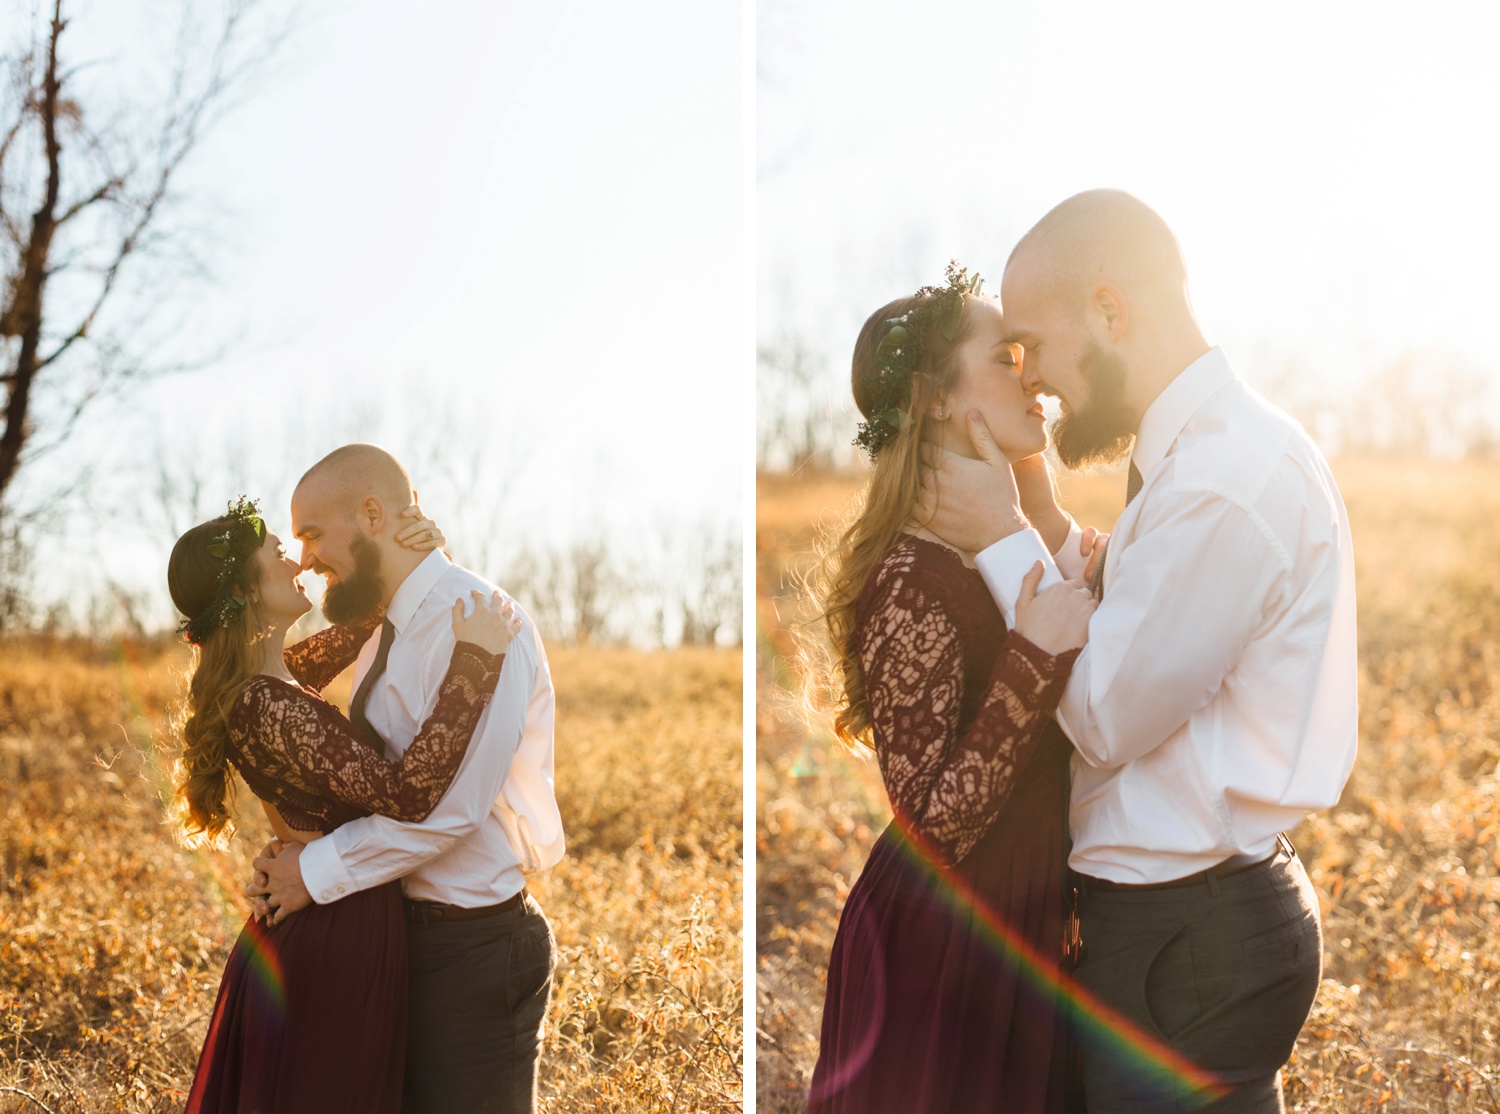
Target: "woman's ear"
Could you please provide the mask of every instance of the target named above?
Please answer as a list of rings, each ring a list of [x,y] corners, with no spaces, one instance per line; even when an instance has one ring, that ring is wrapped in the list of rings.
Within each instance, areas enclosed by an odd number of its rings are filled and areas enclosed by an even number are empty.
[[[935,392],[927,408],[929,419],[940,422],[947,420],[948,414],[946,397],[940,392]]]

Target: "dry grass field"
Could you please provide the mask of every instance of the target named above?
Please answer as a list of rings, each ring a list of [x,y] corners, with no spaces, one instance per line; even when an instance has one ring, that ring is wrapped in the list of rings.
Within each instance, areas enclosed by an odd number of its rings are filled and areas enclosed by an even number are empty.
[[[1500,464],[1346,459],[1335,463],[1355,536],[1359,610],[1361,751],[1339,807],[1309,819],[1291,834],[1322,897],[1326,939],[1325,980],[1286,1076],[1288,1107],[1300,1111],[1500,1111],[1500,637]],[[789,629],[800,617],[789,576],[805,564],[815,525],[845,509],[859,481],[845,477],[761,478],[758,494],[757,897],[757,1108],[764,1113],[801,1111],[815,1055],[826,961],[842,902],[890,812],[874,763],[855,760],[824,735],[806,732],[787,709]],[[1064,477],[1065,501],[1082,522],[1108,526],[1123,505],[1123,476]]]
[[[252,797],[242,794],[243,833],[229,852],[185,851],[162,821],[164,722],[178,693],[183,649],[84,648],[0,642],[0,1112],[181,1111],[227,952],[246,915],[238,896],[249,858],[270,834]],[[530,881],[557,934],[560,960],[543,1052],[543,1109],[550,1112],[739,1112],[742,1103],[741,846],[741,656],[736,650],[564,650],[551,652],[558,697],[557,787],[571,846],[561,865]]]

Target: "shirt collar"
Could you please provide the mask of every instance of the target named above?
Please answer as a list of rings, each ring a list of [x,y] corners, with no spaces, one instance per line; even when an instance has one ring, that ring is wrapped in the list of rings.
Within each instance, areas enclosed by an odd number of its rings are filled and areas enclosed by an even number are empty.
[[[1175,377],[1150,405],[1141,420],[1136,437],[1132,458],[1142,477],[1146,478],[1167,454],[1187,423],[1208,399],[1238,378],[1220,346],[1214,346]]]
[[[398,633],[410,622],[417,609],[452,564],[440,549],[435,549],[417,566],[408,573],[396,590],[386,611],[386,616]]]

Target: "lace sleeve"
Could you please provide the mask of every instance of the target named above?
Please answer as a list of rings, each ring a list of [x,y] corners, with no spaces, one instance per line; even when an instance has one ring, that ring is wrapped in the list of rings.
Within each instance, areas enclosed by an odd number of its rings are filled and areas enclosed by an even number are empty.
[[[404,821],[419,822],[427,816],[451,784],[480,717],[496,685],[504,655],[490,655],[471,643],[457,643],[434,709],[401,759],[391,763],[356,736],[351,725],[336,709],[289,686],[268,681],[246,685],[239,710],[246,735],[263,751],[262,766],[292,770],[307,788],[354,806]]]
[[[924,590],[908,572],[896,572],[877,589],[859,626],[860,650],[880,769],[896,815],[923,838],[946,865],[960,861],[976,844],[1003,807],[1059,701],[1077,651],[1050,656],[1013,631],[1007,635],[989,679],[982,707],[973,723],[960,735],[958,725],[963,695],[963,648],[957,631],[937,594]]]
[[[347,626],[331,626],[286,648],[283,657],[288,669],[299,683],[320,692],[355,661],[363,645],[380,625],[383,616],[378,611],[373,617]]]

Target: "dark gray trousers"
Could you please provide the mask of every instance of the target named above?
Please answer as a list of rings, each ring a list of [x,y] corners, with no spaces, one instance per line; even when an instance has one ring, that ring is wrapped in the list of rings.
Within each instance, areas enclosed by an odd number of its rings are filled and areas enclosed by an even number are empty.
[[[548,921],[529,894],[519,907],[493,917],[468,921],[407,925],[410,966],[408,1040],[402,1114],[531,1114],[535,1107],[539,1044],[555,966],[555,945]]]
[[[1078,1027],[1088,1114],[1161,1114],[1203,1111],[1215,1114],[1280,1114],[1284,1110],[1280,1074],[1311,1007],[1321,977],[1322,943],[1317,897],[1295,852],[1225,878],[1172,889],[1116,891],[1083,888],[1079,910],[1084,955],[1075,975],[1081,985],[1144,1034],[1145,1040],[1131,1039],[1085,1006]],[[1194,1071],[1212,1076],[1220,1088],[1219,1098],[1191,1086]],[[1162,1067],[1177,1057],[1177,1067]]]

